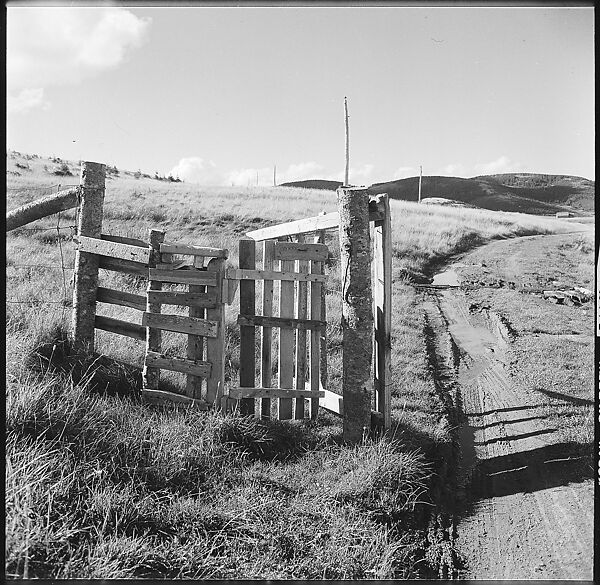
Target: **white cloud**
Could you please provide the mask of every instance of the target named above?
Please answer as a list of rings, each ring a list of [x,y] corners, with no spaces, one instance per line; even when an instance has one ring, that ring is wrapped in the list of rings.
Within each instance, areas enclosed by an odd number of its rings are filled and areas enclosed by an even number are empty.
[[[476,175],[498,174],[516,172],[522,172],[524,169],[524,165],[518,162],[512,162],[507,156],[503,155],[497,159],[488,163],[476,164],[474,168]]]
[[[15,96],[7,95],[7,112],[24,112],[32,108],[41,107],[46,110],[50,105],[44,99],[44,92],[43,88],[37,88],[33,89],[23,89]]]
[[[124,61],[128,52],[141,46],[145,40],[150,24],[150,19],[141,19],[122,7],[9,7],[7,11],[7,87],[10,99],[18,99],[10,95],[25,90],[32,91],[54,85],[75,84],[86,78],[116,67]]]
[[[180,160],[176,166],[171,169],[170,174],[174,177],[178,177],[187,182],[213,186],[224,184],[224,179],[223,175],[217,168],[216,164],[212,161],[206,161],[199,157],[187,157]]]
[[[392,178],[393,180],[400,179],[417,176],[419,173],[419,171],[413,167],[408,166],[404,166],[398,168],[394,173]]]
[[[257,184],[257,176],[259,185],[272,185],[273,168],[262,167],[264,168],[249,168],[230,171],[227,176],[226,181],[227,185],[233,185],[244,186],[251,185],[253,186]]]

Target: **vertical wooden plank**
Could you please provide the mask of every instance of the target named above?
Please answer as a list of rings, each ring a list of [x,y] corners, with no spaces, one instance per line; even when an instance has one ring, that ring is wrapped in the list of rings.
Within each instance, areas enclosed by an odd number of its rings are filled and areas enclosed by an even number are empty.
[[[216,307],[212,309],[206,309],[206,318],[218,322],[218,330],[216,338],[207,338],[206,343],[206,360],[212,364],[211,374],[206,383],[206,401],[210,404],[219,403],[223,391],[224,383],[225,316],[224,314],[223,283],[226,259],[222,258],[212,258],[208,264],[207,270],[217,272],[217,283],[216,287],[217,295],[217,300]],[[253,408],[253,401],[251,404]]]
[[[272,327],[262,327],[261,344],[261,385],[266,388],[271,387],[272,379]],[[273,280],[263,280],[262,291],[263,302],[262,313],[265,316],[273,316]],[[274,240],[267,240],[263,242],[263,270],[273,270],[273,260],[275,244]],[[261,418],[266,419],[270,419],[271,405],[271,399],[267,398],[261,398]]]
[[[255,387],[255,326],[240,326],[240,387]],[[255,280],[241,280],[240,285],[240,314],[247,315],[255,315],[256,306]],[[255,269],[255,241],[249,238],[244,238],[239,240],[239,268],[244,269]],[[254,398],[241,399],[240,413],[246,415],[254,415]]]
[[[149,232],[149,247],[151,251],[149,263],[149,267],[153,267],[162,260],[160,253],[160,244],[164,241],[165,231],[151,229]],[[160,377],[160,369],[155,367],[149,367],[144,364],[143,373],[143,384],[144,388],[153,389],[158,389]],[[146,352],[151,351],[160,353],[161,349],[161,330],[148,327],[146,329]],[[151,303],[147,298],[146,311],[149,313],[161,313],[161,303]],[[161,290],[162,286],[162,282],[156,281],[149,281],[147,291]]]
[[[339,188],[337,192],[338,196],[340,249],[342,286],[343,378],[342,382],[344,406],[343,413],[343,431],[344,441],[351,443],[359,442],[370,429],[371,423],[372,380],[371,369],[373,346],[373,317],[371,279],[370,233],[369,229],[368,194],[365,188]]]
[[[373,274],[374,282],[373,291],[374,335],[374,381],[376,401],[376,410],[381,413],[385,430],[391,427],[391,387],[392,383],[391,372],[391,333],[392,259],[391,223],[389,201],[388,196],[382,196],[382,201],[385,213],[384,219],[376,222],[373,231]]]
[[[96,311],[96,296],[98,285],[98,275],[99,257],[94,254],[77,250],[75,261],[72,322],[74,351],[91,354],[94,350],[94,327]],[[81,172],[81,204],[79,212],[78,235],[100,238],[102,226],[106,168],[104,164],[89,162],[83,162]]]
[[[294,352],[295,330],[280,328],[279,335],[279,354],[278,358],[279,378],[279,388],[292,388],[294,375]],[[279,317],[294,317],[294,299],[295,285],[294,281],[280,281]],[[292,404],[293,398],[280,398],[278,416],[279,420],[287,420],[292,419],[293,413]],[[280,271],[294,271],[295,265],[295,261],[280,261]]]
[[[321,388],[326,389],[327,387],[327,333],[326,328],[321,331],[320,344],[320,372]],[[326,287],[323,283],[321,287],[321,313],[320,320],[327,323],[326,300]],[[320,231],[315,239],[315,243],[325,244],[325,231]],[[320,274],[325,274],[325,263],[320,263]],[[316,316],[313,318],[320,318]]]
[[[187,358],[194,360],[202,360],[204,355],[204,338],[196,335],[188,335],[187,344]],[[203,378],[192,375],[186,375],[186,395],[195,399],[202,399],[202,392]],[[189,307],[189,317],[205,318],[205,309],[196,307]],[[188,290],[192,293],[201,293],[206,291],[206,287],[199,285],[189,285]],[[197,268],[202,268],[204,265],[204,257],[200,256],[194,256],[193,265]]]
[[[306,330],[297,329],[296,334],[296,364],[295,387],[297,389],[305,390],[306,380],[307,334]],[[307,319],[307,312],[308,282],[298,282],[298,292],[296,306],[296,319]],[[296,397],[295,402],[295,419],[303,419],[305,415],[305,399],[302,397]],[[297,261],[297,265],[296,272],[303,274],[308,274],[310,263],[309,261]],[[301,233],[298,237],[298,243],[305,242],[305,238]]]
[[[316,392],[320,390],[321,367],[321,336],[325,335],[324,331],[312,330],[310,341],[310,386],[312,391]],[[323,313],[322,308],[322,301],[323,297],[322,292],[324,287],[322,283],[316,282],[311,282],[311,319],[319,319]],[[318,396],[311,399],[311,418],[316,419],[318,415],[319,401]],[[323,270],[323,262],[311,261],[311,273],[316,274],[321,274]]]

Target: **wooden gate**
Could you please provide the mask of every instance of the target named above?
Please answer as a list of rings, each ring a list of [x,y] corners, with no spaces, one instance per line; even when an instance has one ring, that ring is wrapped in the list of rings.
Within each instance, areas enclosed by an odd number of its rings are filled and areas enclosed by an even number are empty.
[[[241,239],[239,251],[239,269],[229,269],[226,277],[240,281],[240,312],[237,321],[240,326],[240,386],[228,388],[228,404],[239,400],[241,414],[257,414],[262,418],[301,419],[308,415],[316,419],[320,399],[325,394],[320,387],[321,347],[326,327],[323,288],[325,280],[324,263],[328,257],[328,247],[321,243],[305,243],[301,235],[298,242],[285,242],[269,240],[262,242],[262,269],[256,269],[256,242],[251,239]],[[278,330],[277,385],[273,388],[273,356],[274,334]],[[262,283],[262,314],[256,315],[256,280]],[[260,331],[260,359],[256,354],[256,327]],[[256,361],[260,362],[260,383],[256,385]]]
[[[160,242],[161,232],[153,232],[156,237],[151,243],[157,261],[154,268],[149,268],[147,299],[147,306],[142,318],[142,326],[147,326],[143,397],[152,402],[183,402],[205,409],[221,402],[224,385],[224,305],[228,296],[224,274],[228,250]],[[187,356],[173,357],[164,355],[161,351],[161,330],[187,334]],[[186,374],[186,391],[184,395],[158,389],[161,368]],[[188,307],[188,316],[161,313],[164,305]],[[187,290],[163,290],[164,285],[183,285]]]

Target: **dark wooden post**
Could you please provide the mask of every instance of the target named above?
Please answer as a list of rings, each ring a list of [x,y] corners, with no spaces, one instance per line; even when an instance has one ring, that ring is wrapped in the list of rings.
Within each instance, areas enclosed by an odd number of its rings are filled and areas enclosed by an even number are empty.
[[[93,354],[94,348],[94,337],[96,309],[96,298],[98,285],[99,255],[77,250],[76,254],[74,278],[73,309],[72,318],[74,351]],[[104,164],[92,162],[83,162],[81,170],[81,203],[79,211],[78,235],[91,237],[100,238],[103,218],[103,205],[105,193],[105,180],[106,168]]]
[[[149,263],[149,267],[155,267],[161,260],[160,245],[164,240],[165,232],[160,230],[149,229],[149,247],[151,251]],[[146,353],[149,351],[161,353],[161,329],[146,327]],[[149,389],[158,389],[160,377],[160,369],[155,367],[144,365],[143,374],[143,387]],[[147,296],[146,312],[151,313],[161,313],[161,302],[150,302],[148,295]],[[162,282],[148,280],[148,291],[162,290]]]
[[[240,367],[239,378],[241,387],[255,387],[255,327],[241,325],[240,330]],[[239,285],[240,293],[240,315],[255,316],[256,305],[255,280],[241,280]],[[255,270],[255,241],[249,238],[244,238],[239,241],[239,268]],[[240,413],[244,415],[254,415],[254,398],[242,398],[241,402]]]
[[[343,378],[342,382],[344,406],[343,417],[343,435],[346,442],[355,443],[360,441],[371,428],[372,379],[371,374],[373,323],[372,305],[368,195],[365,188],[340,188],[337,192],[338,196],[340,249],[341,253],[343,359]]]

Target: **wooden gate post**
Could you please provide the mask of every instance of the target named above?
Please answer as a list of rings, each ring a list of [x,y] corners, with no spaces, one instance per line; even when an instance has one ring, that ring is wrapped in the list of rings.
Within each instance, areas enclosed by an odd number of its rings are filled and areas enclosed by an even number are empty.
[[[341,253],[342,309],[343,346],[342,350],[343,376],[342,384],[344,405],[343,414],[343,432],[344,442],[358,443],[371,428],[371,409],[373,384],[371,374],[373,324],[371,278],[369,212],[368,208],[369,196],[365,188],[339,188],[337,192],[338,197],[340,249]]]
[[[241,325],[240,330],[240,365],[239,378],[241,387],[255,387],[255,327]],[[255,280],[241,280],[239,285],[240,295],[240,314],[250,316],[255,314],[256,306]],[[239,269],[255,270],[255,240],[248,238],[244,238],[239,240]],[[254,415],[254,398],[241,398],[240,413],[244,415]]]
[[[77,250],[75,261],[72,324],[73,345],[76,352],[92,354],[94,350],[94,334],[96,310],[96,298],[98,285],[99,255]],[[81,203],[79,211],[78,235],[91,237],[100,238],[103,218],[103,205],[105,193],[105,180],[106,168],[104,164],[92,162],[83,162],[81,172]]]

